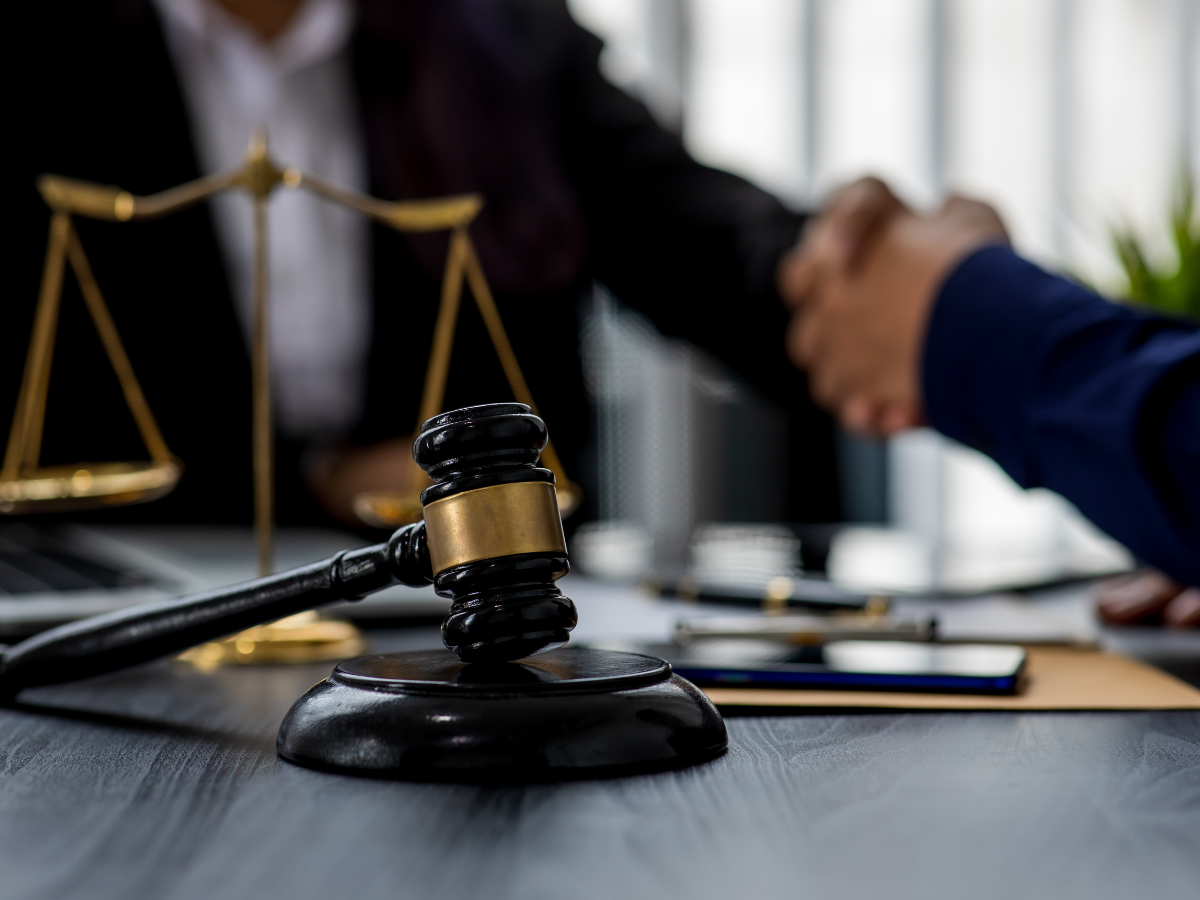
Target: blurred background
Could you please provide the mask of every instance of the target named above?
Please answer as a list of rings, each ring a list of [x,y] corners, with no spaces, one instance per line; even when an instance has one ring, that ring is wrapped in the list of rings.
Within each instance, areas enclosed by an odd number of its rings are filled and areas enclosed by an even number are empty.
[[[999,209],[1020,252],[1119,297],[1129,289],[1113,245],[1116,232],[1136,233],[1152,265],[1173,266],[1169,211],[1185,167],[1200,171],[1200,2],[1189,0],[569,0],[574,16],[606,41],[602,65],[609,79],[639,95],[700,161],[744,175],[800,210],[816,210],[834,187],[867,173],[882,176],[910,203],[929,208],[952,190],[978,196]],[[664,339],[599,285],[582,335],[590,390],[598,407],[599,522],[579,529],[574,552],[582,569],[610,578],[633,578],[686,565],[693,529],[709,521],[772,522],[782,517],[782,417],[694,347]],[[838,580],[959,590],[1121,568],[1130,562],[1126,553],[1087,524],[1067,502],[1045,490],[1020,491],[990,459],[921,429],[881,445],[839,436],[839,477],[843,519],[864,526],[846,533],[828,563]]]

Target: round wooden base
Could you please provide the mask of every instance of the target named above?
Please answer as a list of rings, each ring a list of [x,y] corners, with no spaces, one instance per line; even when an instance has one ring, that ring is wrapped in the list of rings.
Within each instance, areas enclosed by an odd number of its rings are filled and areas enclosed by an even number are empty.
[[[376,655],[345,661],[295,703],[280,727],[276,748],[285,759],[314,768],[412,780],[490,781],[532,781],[598,777],[683,767],[719,756],[728,745],[724,723],[713,704],[691,683],[675,675],[665,661],[642,655],[566,647],[511,663],[464,664],[449,651],[425,651]]]

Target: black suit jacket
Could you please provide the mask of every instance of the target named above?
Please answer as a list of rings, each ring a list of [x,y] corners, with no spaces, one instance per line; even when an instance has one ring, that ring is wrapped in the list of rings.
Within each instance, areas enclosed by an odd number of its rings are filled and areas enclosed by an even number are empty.
[[[837,517],[830,422],[809,404],[803,379],[784,359],[784,314],[772,286],[776,261],[796,239],[802,218],[738,177],[698,165],[641,105],[599,75],[600,41],[571,21],[563,0],[362,0],[352,54],[374,193],[393,199],[482,189],[490,204],[474,233],[518,357],[569,471],[578,474],[591,423],[578,354],[578,305],[594,278],[650,317],[662,332],[704,346],[790,413],[789,515],[803,521]],[[6,109],[12,163],[2,181],[9,226],[4,248],[8,285],[0,350],[0,417],[11,420],[42,265],[49,214],[32,186],[37,173],[53,172],[151,194],[199,175],[185,104],[157,16],[148,0],[59,0],[20,6],[10,18]],[[121,224],[77,220],[81,238],[166,441],[188,467],[177,491],[157,503],[105,514],[147,520],[248,521],[250,517],[249,364],[208,209],[204,205],[158,222]],[[409,433],[413,426],[433,328],[445,237],[409,239],[378,227],[372,231],[373,325],[366,408],[354,439],[362,442]],[[144,456],[115,381],[69,276],[55,356],[43,453],[45,463]],[[446,400],[449,407],[511,398],[477,313],[464,302]],[[297,476],[303,447],[284,441],[279,446],[279,515],[283,523],[321,519]]]

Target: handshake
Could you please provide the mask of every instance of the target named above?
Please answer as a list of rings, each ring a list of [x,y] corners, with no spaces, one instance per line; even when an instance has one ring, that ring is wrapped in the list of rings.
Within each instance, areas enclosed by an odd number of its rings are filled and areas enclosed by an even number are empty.
[[[1114,304],[1065,279],[1049,274],[1010,252],[1003,222],[988,205],[953,196],[934,215],[915,214],[878,179],[864,179],[841,189],[777,268],[778,289],[792,314],[785,341],[790,359],[808,372],[810,393],[852,433],[880,438],[923,423],[989,454],[1023,487],[1045,486],[1063,494],[1097,525],[1163,572],[1145,571],[1102,587],[1097,599],[1101,617],[1116,624],[1159,620],[1177,627],[1200,626],[1200,587],[1200,560],[1200,330],[1196,324]]]
[[[786,346],[792,362],[808,372],[813,399],[834,413],[846,430],[862,436],[885,437],[903,429],[926,424],[921,387],[923,339],[938,290],[959,261],[983,246],[1009,243],[1005,227],[992,207],[982,203],[952,196],[934,215],[921,215],[904,205],[881,180],[867,177],[838,191],[819,217],[811,221],[800,243],[781,262],[777,272],[779,292],[792,311]]]

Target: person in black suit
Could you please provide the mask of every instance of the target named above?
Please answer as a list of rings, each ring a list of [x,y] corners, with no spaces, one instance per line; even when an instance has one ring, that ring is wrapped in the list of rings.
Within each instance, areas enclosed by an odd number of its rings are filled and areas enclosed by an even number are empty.
[[[775,286],[778,261],[798,240],[804,219],[741,178],[697,164],[639,103],[599,75],[600,41],[572,20],[563,0],[356,0],[348,49],[371,194],[391,200],[481,191],[488,205],[471,230],[515,349],[569,472],[578,473],[590,422],[578,350],[578,307],[597,280],[670,335],[686,338],[713,353],[789,413],[789,517],[803,522],[838,519],[830,421],[808,402],[803,376],[788,363],[783,345],[787,317]],[[33,187],[38,173],[51,172],[149,194],[202,175],[195,130],[158,4],[149,0],[53,0],[10,10],[6,113],[12,155],[2,183],[9,222],[4,268],[10,280],[0,358],[0,416],[11,417],[40,274],[48,213]],[[166,440],[188,468],[176,491],[156,503],[106,514],[153,520],[237,522],[251,517],[248,348],[209,204],[158,221],[128,225],[77,220],[80,236]],[[319,522],[330,512],[345,517],[354,490],[389,484],[408,448],[429,351],[446,243],[446,236],[406,237],[376,226],[369,232],[370,322],[364,395],[353,426],[335,435],[280,435],[277,443],[280,522]],[[138,457],[137,436],[87,317],[69,285],[64,299],[42,458],[45,463]],[[481,321],[469,303],[464,304],[446,398],[447,408],[510,398]],[[197,0],[222,5],[268,43],[287,28],[301,0]]]

